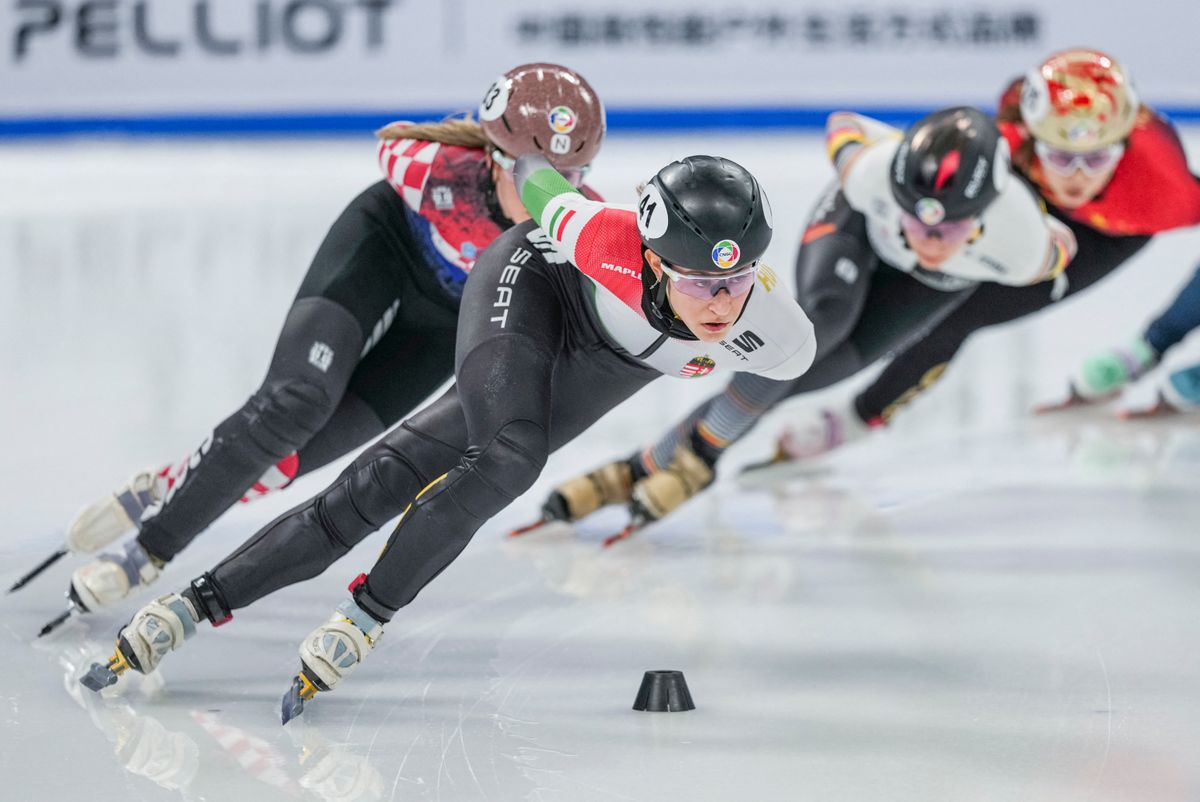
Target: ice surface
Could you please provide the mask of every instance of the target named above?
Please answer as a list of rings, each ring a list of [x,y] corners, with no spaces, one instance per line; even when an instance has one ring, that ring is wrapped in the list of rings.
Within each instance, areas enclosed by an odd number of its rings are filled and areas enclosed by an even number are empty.
[[[533,513],[549,482],[629,450],[714,389],[703,382],[659,381],[552,459],[539,486],[482,530],[461,558],[390,626],[381,647],[342,690],[316,700],[296,726],[278,727],[278,703],[297,664],[297,642],[343,598],[345,583],[374,560],[380,534],[322,577],[278,594],[219,631],[204,630],[151,681],[124,680],[117,696],[83,697],[74,677],[105,652],[137,603],[76,623],[38,644],[31,635],[60,609],[69,568],[60,564],[19,594],[0,599],[6,666],[0,690],[0,798],[124,800],[356,799],[653,800],[1190,801],[1200,797],[1200,642],[1195,613],[1200,596],[1200,420],[1115,424],[1106,409],[1031,421],[1023,415],[1089,349],[1124,339],[1172,297],[1200,254],[1200,233],[1167,234],[1115,276],[1061,309],[975,338],[940,385],[899,417],[892,431],[835,455],[817,475],[747,490],[726,474],[718,486],[670,520],[607,552],[598,545],[620,518],[592,521],[576,535],[552,531],[509,542],[501,534]],[[5,586],[57,545],[54,533],[81,505],[137,469],[184,454],[257,385],[289,301],[328,222],[375,174],[371,142],[119,144],[86,142],[0,148],[0,343],[0,437],[6,536],[0,544],[0,583]],[[669,158],[707,150],[739,160],[763,177],[779,226],[770,261],[787,277],[804,217],[829,174],[815,136],[612,139],[594,175],[598,189],[618,201]],[[167,569],[161,592],[181,587],[272,517],[333,477],[332,467],[282,494],[233,510]],[[644,670],[685,670],[698,710],[679,714],[638,714],[630,709]],[[732,453],[727,469],[763,455],[784,409]]]

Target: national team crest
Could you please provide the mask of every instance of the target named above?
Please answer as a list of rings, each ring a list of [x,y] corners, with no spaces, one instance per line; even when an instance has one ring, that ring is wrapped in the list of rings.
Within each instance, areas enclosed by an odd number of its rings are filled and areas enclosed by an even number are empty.
[[[574,130],[578,122],[578,118],[574,111],[565,105],[561,105],[552,109],[548,115],[548,121],[551,128],[556,132],[560,134],[568,134]]]
[[[915,209],[919,220],[924,224],[928,226],[933,226],[942,222],[945,218],[945,211],[944,207],[937,199],[931,198],[922,198],[916,204]]]
[[[715,265],[722,269],[729,269],[735,266],[738,262],[740,258],[740,249],[737,243],[732,240],[727,239],[719,242],[714,246],[712,253],[712,259]]]
[[[704,376],[710,373],[715,369],[716,365],[715,361],[706,355],[693,358],[680,370],[679,375],[686,378],[691,378]]]

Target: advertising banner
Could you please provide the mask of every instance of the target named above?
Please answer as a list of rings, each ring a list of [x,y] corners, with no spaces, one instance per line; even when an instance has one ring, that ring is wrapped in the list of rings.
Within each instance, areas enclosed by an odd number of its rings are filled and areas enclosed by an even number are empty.
[[[993,104],[1001,85],[1056,48],[1084,44],[1108,50],[1130,67],[1147,101],[1187,117],[1200,111],[1200,57],[1191,41],[1200,19],[1200,6],[1192,0],[1160,0],[1150,13],[1118,13],[1087,0],[1053,2],[886,0],[715,3],[690,0],[610,0],[548,3],[525,0],[0,0],[0,132],[68,130],[113,121],[193,128],[195,133],[259,125],[279,131],[336,128],[342,119],[425,117],[472,109],[495,75],[520,62],[553,61],[576,67],[603,93],[614,127],[679,128],[818,123],[828,109],[846,107],[908,114],[950,103]]]

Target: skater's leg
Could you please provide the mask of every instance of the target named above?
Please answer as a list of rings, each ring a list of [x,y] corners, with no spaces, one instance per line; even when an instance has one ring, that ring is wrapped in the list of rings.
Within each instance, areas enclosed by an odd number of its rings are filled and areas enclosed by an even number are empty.
[[[186,463],[158,504],[147,512],[137,541],[158,561],[168,561],[243,495],[267,469],[304,446],[334,414],[371,333],[416,293],[409,274],[420,257],[412,246],[400,199],[382,181],[359,195],[331,227],[311,264],[284,325],[264,381],[242,407],[218,426]]]
[[[453,386],[435,403],[388,433],[385,437],[358,457],[327,489],[272,521],[226,558],[207,575],[222,596],[227,610],[238,610],[283,587],[316,576],[405,508],[423,487],[458,463],[467,447],[466,429],[456,391]]]
[[[313,471],[345,455],[394,426],[453,378],[457,312],[418,294],[408,294],[393,324],[363,358],[351,376],[342,402],[332,418],[299,452],[297,476]]]
[[[1023,287],[985,284],[923,336],[895,356],[873,383],[855,398],[854,407],[861,420],[887,422],[895,412],[937,381],[951,360],[972,333],[986,327],[1013,321],[1046,308],[1061,298],[1073,295],[1089,287],[1106,276],[1139,251],[1148,241],[1147,237],[1107,237],[1085,226],[1070,224],[1079,246],[1077,255],[1065,272],[1055,281]]]
[[[1179,293],[1169,307],[1148,326],[1144,338],[1160,356],[1173,346],[1179,343],[1193,330],[1200,327],[1200,267],[1189,282]]]

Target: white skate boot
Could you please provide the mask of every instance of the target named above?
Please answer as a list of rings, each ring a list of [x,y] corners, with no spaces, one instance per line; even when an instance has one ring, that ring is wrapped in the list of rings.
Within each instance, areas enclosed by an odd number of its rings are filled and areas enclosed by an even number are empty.
[[[123,544],[120,552],[104,554],[75,570],[72,574],[69,597],[81,612],[90,612],[126,599],[134,592],[148,586],[160,576],[160,568],[135,538]]]
[[[329,691],[350,675],[372,650],[383,633],[383,626],[351,598],[341,603],[328,621],[309,634],[301,644],[299,650],[302,667],[282,701],[282,723],[286,723],[302,712],[305,703],[319,691]]]
[[[140,472],[111,494],[84,507],[69,524],[66,534],[66,545],[71,552],[79,554],[93,554],[122,536],[134,531],[139,525],[146,510],[158,504],[165,495],[167,480],[162,471],[153,469]]]
[[[20,589],[68,554],[93,554],[138,527],[147,509],[157,505],[166,491],[167,482],[164,473],[150,470],[137,474],[114,493],[87,506],[76,515],[67,528],[62,545],[47,558],[16,581],[8,591],[13,592]]]
[[[1143,338],[1137,338],[1125,346],[1114,347],[1085,359],[1071,375],[1067,387],[1067,396],[1039,404],[1034,409],[1035,414],[1043,414],[1086,405],[1103,403],[1118,397],[1125,387],[1137,381],[1158,364],[1160,356]]]
[[[155,671],[166,654],[181,647],[185,641],[193,636],[201,617],[188,599],[175,592],[155,600],[138,611],[129,624],[121,630],[114,653],[105,666],[96,663],[80,681],[86,687],[97,692],[115,683],[121,673],[131,668],[145,675]]]
[[[809,408],[796,418],[793,424],[782,431],[777,440],[775,453],[769,460],[747,466],[739,476],[739,482],[756,483],[803,472],[810,467],[812,461],[846,444],[864,438],[873,428],[863,421],[851,404],[835,408]]]

